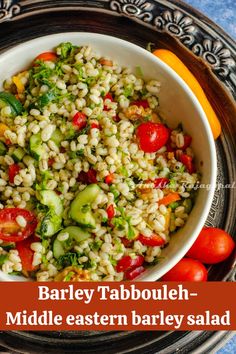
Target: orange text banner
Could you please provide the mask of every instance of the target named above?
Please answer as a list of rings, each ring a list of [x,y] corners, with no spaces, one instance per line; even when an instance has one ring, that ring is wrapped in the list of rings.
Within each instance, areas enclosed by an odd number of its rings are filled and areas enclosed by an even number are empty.
[[[64,283],[39,283],[27,282],[23,283],[1,282],[0,287],[1,298],[0,317],[0,330],[236,330],[236,313],[235,309],[236,283],[224,282],[192,283],[133,282],[113,283],[109,282],[99,283],[94,282]]]

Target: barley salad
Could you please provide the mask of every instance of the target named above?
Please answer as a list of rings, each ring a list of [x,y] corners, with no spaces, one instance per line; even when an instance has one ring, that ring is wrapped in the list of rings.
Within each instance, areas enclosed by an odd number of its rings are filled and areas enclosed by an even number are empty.
[[[20,274],[38,281],[117,281],[134,279],[148,267],[158,263],[163,248],[167,246],[172,234],[184,225],[193,207],[199,176],[195,169],[193,152],[191,148],[191,137],[185,133],[180,125],[175,129],[170,129],[158,112],[158,94],[161,86],[156,78],[146,82],[139,66],[134,74],[129,68],[122,68],[112,59],[99,56],[88,46],[79,47],[68,42],[60,44],[53,52],[44,52],[34,59],[31,67],[4,81],[4,91],[0,92],[0,265],[2,272],[9,274]]]

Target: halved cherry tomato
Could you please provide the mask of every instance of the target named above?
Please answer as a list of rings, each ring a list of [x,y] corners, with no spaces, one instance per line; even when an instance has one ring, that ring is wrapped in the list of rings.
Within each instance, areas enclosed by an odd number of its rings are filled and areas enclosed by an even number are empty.
[[[188,135],[184,135],[184,146],[180,149],[184,150],[188,148],[191,144],[192,140],[192,137]]]
[[[130,269],[133,269],[142,265],[144,261],[144,257],[140,255],[139,255],[134,258],[132,258],[129,256],[125,256],[119,260],[116,266],[117,273],[118,272],[123,272]]]
[[[161,189],[166,188],[167,184],[168,186],[169,180],[168,178],[156,178],[154,181],[154,188]]]
[[[145,110],[145,108],[149,108],[149,104],[147,100],[136,100],[138,101],[133,101],[129,104],[131,105],[135,105],[139,107],[143,107]]]
[[[195,168],[192,161],[192,157],[186,154],[182,154],[180,157],[180,160],[184,165],[189,173],[191,174],[195,172]]]
[[[56,61],[57,59],[58,58],[56,53],[52,52],[44,52],[40,54],[34,59],[34,62],[38,60],[47,61]],[[36,65],[38,64],[33,64]]]
[[[114,175],[115,174],[111,173],[105,177],[105,183],[109,185],[112,184],[112,183],[114,179]]]
[[[100,127],[99,123],[92,123],[90,127],[92,128],[90,129],[100,129]]]
[[[180,262],[176,264],[173,268],[162,277],[162,281],[177,281],[181,282],[184,281],[193,281],[198,282],[203,281],[207,281],[207,270],[204,265],[200,262],[196,260],[188,258],[183,258]]]
[[[4,241],[11,242],[18,242],[23,240],[27,238],[34,233],[37,226],[37,220],[33,213],[27,210],[18,208],[5,208],[0,211],[0,239]],[[17,216],[22,216],[26,222],[26,226],[23,228],[18,224],[16,220]]]
[[[105,100],[110,100],[112,103],[114,101],[111,93],[108,93],[104,96],[103,100],[105,103]],[[104,104],[104,111],[108,111],[110,109],[107,107],[108,106]]]
[[[141,123],[138,127],[136,131],[136,135],[139,143],[140,149],[146,152],[150,153],[158,151],[159,149],[165,145],[168,140],[169,136],[169,132],[167,128],[162,124],[150,122],[144,122],[146,123]]]
[[[235,247],[235,242],[229,234],[222,230],[217,228],[209,227],[204,227],[200,233],[197,239],[193,245],[187,253],[187,257],[190,257],[198,260],[206,264],[213,264],[221,262],[228,258],[232,252]]]
[[[111,206],[110,204],[106,210],[108,218],[108,219],[112,219],[115,215],[115,210],[113,205],[111,203]]]
[[[21,259],[22,267],[24,271],[33,271],[36,267],[32,265],[33,260],[34,252],[30,247],[33,242],[37,242],[37,241],[36,237],[30,237],[16,244],[16,249],[18,250],[19,256]]]
[[[18,174],[20,170],[20,166],[17,164],[14,164],[10,165],[8,170],[9,180],[10,183],[14,183],[14,179],[17,174]]]
[[[81,112],[77,112],[73,117],[72,122],[73,125],[79,130],[83,129],[87,124],[87,118],[85,114]]]
[[[143,245],[152,246],[161,246],[165,244],[165,240],[160,236],[156,234],[152,234],[150,237],[140,234],[137,240],[141,242]]]
[[[145,268],[143,266],[139,266],[139,267],[129,270],[125,273],[125,275],[126,279],[131,280],[135,279],[138,276],[145,271]]]

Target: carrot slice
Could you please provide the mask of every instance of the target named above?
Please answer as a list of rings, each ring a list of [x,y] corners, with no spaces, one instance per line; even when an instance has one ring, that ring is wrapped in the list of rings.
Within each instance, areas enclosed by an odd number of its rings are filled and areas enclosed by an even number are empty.
[[[158,201],[158,204],[161,205],[161,204],[166,206],[167,205],[168,205],[181,199],[180,195],[176,192],[172,192],[170,193],[162,198],[162,199]]]

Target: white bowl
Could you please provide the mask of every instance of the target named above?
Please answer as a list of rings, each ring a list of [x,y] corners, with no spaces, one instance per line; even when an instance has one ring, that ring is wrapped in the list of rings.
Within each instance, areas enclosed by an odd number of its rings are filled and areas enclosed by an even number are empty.
[[[160,113],[171,127],[176,127],[178,123],[182,123],[185,131],[192,136],[193,140],[192,145],[196,158],[198,168],[202,175],[201,183],[212,187],[208,189],[202,187],[198,192],[196,202],[185,226],[171,238],[170,244],[163,251],[161,255],[163,257],[160,263],[147,270],[136,280],[149,281],[154,281],[158,279],[173,267],[187,252],[197,237],[205,222],[209,212],[213,197],[216,180],[216,173],[217,167],[215,146],[210,127],[206,117],[198,101],[192,92],[180,77],[170,68],[160,60],[147,51],[133,44],[123,40],[109,36],[91,33],[71,32],[73,33],[61,33],[42,37],[23,43],[4,53],[0,57],[0,66],[1,70],[0,79],[0,83],[14,74],[27,68],[35,57],[42,52],[47,51],[52,49],[62,42],[69,41],[77,45],[91,45],[99,55],[110,57],[122,65],[130,67],[135,71],[135,67],[140,66],[144,75],[144,79],[155,79],[159,80],[161,84],[161,88],[159,96],[160,108]],[[0,280],[6,281],[15,280],[26,280],[22,277],[14,277],[6,275],[0,272]]]

